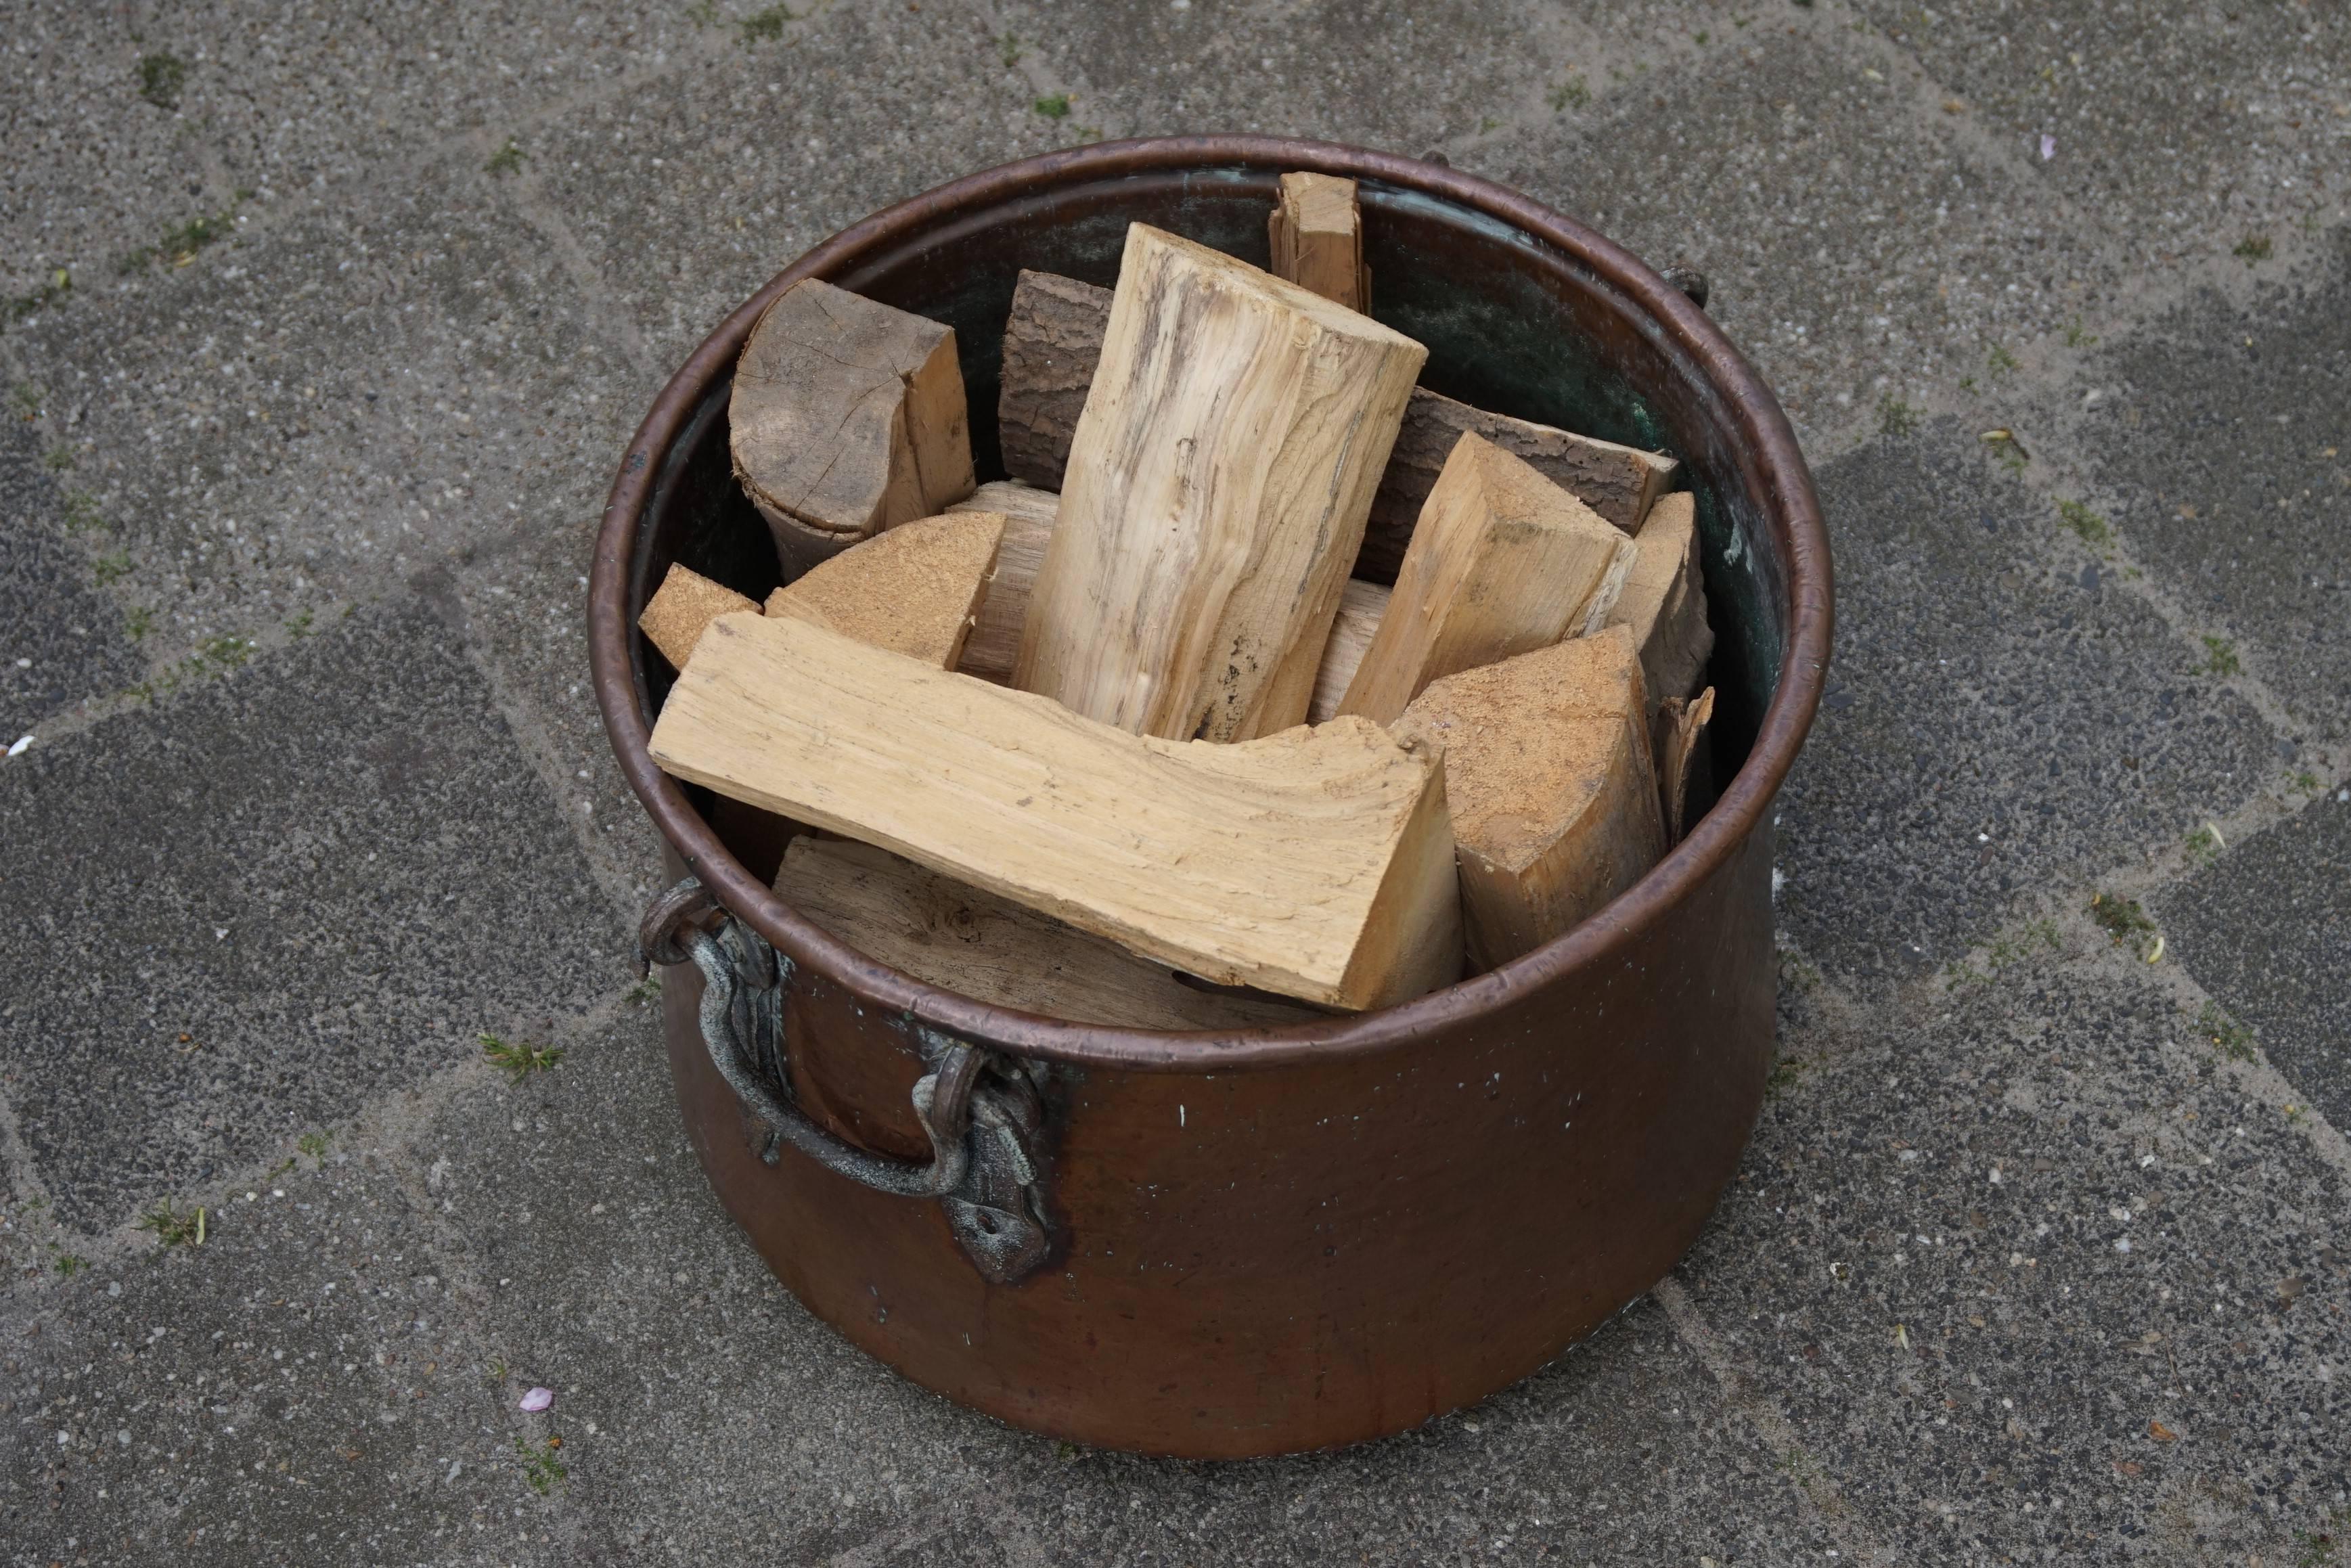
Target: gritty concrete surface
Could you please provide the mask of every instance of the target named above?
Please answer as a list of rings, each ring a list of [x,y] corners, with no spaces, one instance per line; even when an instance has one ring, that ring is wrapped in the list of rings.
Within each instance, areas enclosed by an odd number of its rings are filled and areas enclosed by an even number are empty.
[[[2340,6],[1632,0],[1601,8],[1174,0],[1107,7],[973,0],[699,5],[20,6],[0,50],[0,744],[33,742],[0,765],[1,1563],[2325,1563],[2351,1531],[2346,1365],[2351,775],[2349,388],[2351,36]],[[1819,478],[1838,561],[1840,639],[1827,704],[1782,804],[1780,1071],[1740,1179],[1681,1268],[1550,1368],[1470,1410],[1342,1454],[1203,1466],[1069,1449],[953,1407],[853,1352],[783,1291],[723,1216],[683,1140],[652,1013],[623,957],[658,862],[588,700],[580,610],[588,541],[620,446],[669,369],[732,304],[827,232],[959,172],[1084,138],[1222,129],[1283,131],[1440,156],[1582,214],[1648,257],[1707,269],[1719,318],[1785,398]],[[482,1060],[481,1032],[564,1052],[517,1083]]]

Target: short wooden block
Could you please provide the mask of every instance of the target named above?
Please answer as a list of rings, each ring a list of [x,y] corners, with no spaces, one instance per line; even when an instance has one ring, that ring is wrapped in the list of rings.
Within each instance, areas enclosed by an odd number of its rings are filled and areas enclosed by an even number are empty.
[[[719,615],[758,609],[757,601],[674,562],[640,615],[638,626],[674,669],[683,669],[705,628]]]
[[[828,559],[771,593],[765,606],[768,616],[791,617],[946,670],[956,666],[973,627],[976,611],[989,585],[1006,518],[993,512],[960,512],[904,523]]]

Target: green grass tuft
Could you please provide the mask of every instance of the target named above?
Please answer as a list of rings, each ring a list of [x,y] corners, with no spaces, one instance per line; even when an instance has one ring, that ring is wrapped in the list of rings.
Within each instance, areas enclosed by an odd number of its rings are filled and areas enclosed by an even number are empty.
[[[141,98],[155,106],[168,110],[176,109],[186,78],[186,63],[168,53],[155,53],[141,57],[137,65]]]
[[[1071,99],[1068,92],[1059,92],[1038,98],[1032,105],[1034,112],[1050,120],[1058,120],[1066,117],[1071,111]]]
[[[2231,642],[2226,638],[2207,634],[2200,639],[2206,649],[2206,660],[2201,668],[2203,673],[2223,677],[2232,676],[2241,673],[2241,664]]]
[[[2087,545],[2102,548],[2111,540],[2111,530],[2107,521],[2079,500],[2066,499],[2058,501],[2057,507],[2061,523]]]
[[[493,1066],[507,1073],[511,1082],[518,1084],[536,1072],[550,1071],[559,1065],[566,1053],[562,1048],[554,1048],[526,1041],[509,1042],[493,1034],[483,1033],[478,1037],[486,1061]]]

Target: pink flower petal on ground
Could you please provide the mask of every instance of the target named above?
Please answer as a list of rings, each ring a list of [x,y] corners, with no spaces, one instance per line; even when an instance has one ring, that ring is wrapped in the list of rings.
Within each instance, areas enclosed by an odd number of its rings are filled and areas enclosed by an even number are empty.
[[[549,1409],[554,1402],[553,1390],[541,1386],[530,1388],[519,1400],[519,1408],[526,1413],[538,1413]]]
[[[2040,158],[2044,162],[2053,159],[2055,149],[2055,139],[2053,134],[2042,133],[2039,139]]]

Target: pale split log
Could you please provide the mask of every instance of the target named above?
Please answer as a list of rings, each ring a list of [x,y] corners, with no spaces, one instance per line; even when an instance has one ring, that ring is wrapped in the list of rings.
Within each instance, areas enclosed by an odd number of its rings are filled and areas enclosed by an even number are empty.
[[[1461,434],[1473,432],[1522,459],[1627,534],[1638,534],[1653,502],[1669,487],[1679,467],[1675,458],[1527,421],[1489,413],[1424,389],[1416,390],[1376,495],[1354,574],[1377,580],[1392,577],[1399,568],[1421,507]]]
[[[1528,464],[1473,433],[1462,434],[1426,503],[1384,617],[1338,709],[1388,724],[1435,679],[1597,630],[1633,563],[1635,543]]]
[[[1309,172],[1286,172],[1280,176],[1277,203],[1268,215],[1269,236],[1273,273],[1353,310],[1370,312],[1370,277],[1363,257],[1361,216],[1355,181]]]
[[[762,809],[870,842],[1217,984],[1242,985],[1346,1009],[1391,1004],[1451,981],[1459,970],[1459,915],[1442,764],[1428,748],[1402,746],[1369,722],[1348,717],[1237,746],[1144,737],[1079,716],[1050,699],[935,669],[801,622],[737,614],[715,622],[668,698],[652,737],[652,756],[668,772]]]
[[[1221,253],[1140,224],[1131,225],[1102,361],[1074,438],[1057,521],[1029,609],[1013,683],[1110,725],[1166,738],[1247,739],[1301,722],[1374,486],[1426,350],[1412,340]]]
[[[1696,698],[1675,697],[1659,706],[1650,723],[1653,753],[1657,774],[1661,811],[1668,847],[1685,837],[1698,808],[1711,788],[1708,730],[1715,703],[1715,688],[1708,686]]]
[[[1686,490],[1661,497],[1635,543],[1636,554],[1631,572],[1607,622],[1626,626],[1640,651],[1646,685],[1653,711],[1668,699],[1687,696],[1698,685],[1714,646],[1698,550],[1694,497]]]
[[[979,486],[971,497],[949,508],[950,513],[967,510],[1000,512],[1005,521],[995,570],[977,611],[975,623],[956,669],[999,685],[1010,682],[1027,608],[1057,516],[1059,496],[1016,481],[992,481]]]
[[[1391,598],[1391,588],[1353,578],[1343,587],[1342,601],[1320,664],[1309,719],[1317,725],[1337,716],[1342,702],[1379,626]]]
[[[1444,748],[1448,800],[1453,813],[1469,956],[1474,968],[1490,969],[1562,936],[1638,880],[1664,853],[1667,844],[1637,656],[1627,632],[1613,628],[1436,681],[1391,727],[1398,738]]]

